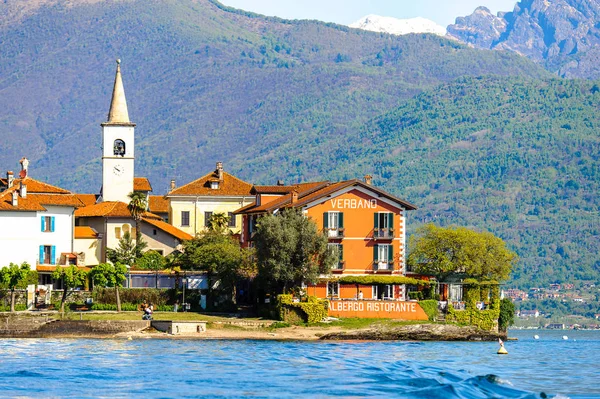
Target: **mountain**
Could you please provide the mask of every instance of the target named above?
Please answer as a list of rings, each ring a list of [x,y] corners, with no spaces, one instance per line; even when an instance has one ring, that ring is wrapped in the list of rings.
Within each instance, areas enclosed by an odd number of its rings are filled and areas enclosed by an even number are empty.
[[[495,16],[486,7],[479,7],[469,16],[457,18],[455,23],[447,27],[448,35],[478,48],[510,50],[534,60],[559,76],[600,79],[600,2],[596,0],[524,0],[517,3],[512,12],[502,12]]]
[[[430,33],[442,36],[446,35],[446,29],[432,21],[424,18],[419,17],[408,19],[401,19],[390,17],[386,17],[370,14],[349,25],[349,27],[370,31],[401,35],[413,33]]]
[[[487,229],[505,238],[523,259],[514,281],[522,286],[544,280],[582,279],[597,275],[598,231],[598,151],[598,84],[556,78],[540,66],[510,51],[483,51],[431,34],[394,35],[364,31],[316,21],[289,21],[236,10],[208,0],[53,0],[20,2],[15,0],[0,2],[0,165],[5,169],[17,169],[20,157],[29,157],[31,176],[78,192],[98,192],[100,185],[100,123],[106,120],[114,76],[115,58],[120,58],[131,121],[136,123],[136,175],[150,177],[155,193],[165,193],[171,178],[183,185],[213,169],[215,161],[223,161],[225,170],[255,184],[272,184],[280,178],[289,183],[311,180],[356,178],[371,173],[376,184],[417,205],[419,210],[408,215],[411,230],[430,220],[446,225],[453,223]]]

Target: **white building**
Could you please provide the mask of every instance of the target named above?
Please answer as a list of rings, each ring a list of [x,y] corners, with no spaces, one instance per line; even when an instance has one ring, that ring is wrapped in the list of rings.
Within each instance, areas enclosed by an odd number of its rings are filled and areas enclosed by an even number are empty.
[[[24,157],[21,161],[22,170],[16,180],[12,172],[7,172],[6,179],[0,179],[0,267],[13,263],[20,264],[25,261],[30,264],[33,270],[38,265],[49,265],[66,264],[68,259],[73,256],[74,249],[73,245],[74,213],[76,208],[82,206],[77,196],[67,190],[44,183],[28,176],[28,160]]]

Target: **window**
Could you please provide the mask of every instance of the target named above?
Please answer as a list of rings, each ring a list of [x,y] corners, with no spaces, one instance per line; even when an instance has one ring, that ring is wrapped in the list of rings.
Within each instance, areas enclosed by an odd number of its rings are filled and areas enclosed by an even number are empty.
[[[157,234],[157,230],[155,229],[153,229],[153,235],[156,236]]]
[[[190,212],[188,211],[181,211],[181,226],[190,226]]]
[[[210,223],[210,220],[212,216],[213,212],[208,212],[207,210],[204,214],[204,218],[205,222],[204,225],[205,227],[209,227]]]
[[[121,228],[119,227],[115,227],[115,236],[117,239],[121,239],[122,237],[121,232]]]
[[[55,217],[51,216],[45,216],[41,217],[41,231],[44,232],[54,232],[55,228]]]
[[[217,181],[214,181],[210,182],[210,185],[211,189],[218,189],[219,187],[219,182]]]
[[[229,227],[236,227],[236,216],[232,213],[234,212],[228,212],[229,219],[228,224]]]
[[[372,296],[374,299],[383,300],[394,299],[394,285],[373,285],[372,288]]]
[[[334,243],[328,243],[328,248],[333,251],[338,255],[338,261],[337,263],[333,265],[332,269],[337,270],[339,270],[343,269],[343,248],[342,244]]]
[[[339,297],[339,283],[331,282],[327,282],[327,297]]]
[[[116,156],[124,156],[125,154],[125,143],[123,140],[119,139],[118,139],[114,141],[114,148],[113,148],[115,157]]]
[[[324,212],[323,217],[323,228],[328,231],[328,237],[340,237],[343,235],[342,230],[344,225],[343,220],[343,212]]]
[[[392,270],[393,266],[393,250],[392,245],[386,244],[376,244],[373,248],[373,259],[375,266],[375,270]]]
[[[56,264],[56,250],[55,246],[44,245],[40,245],[39,250],[39,259],[38,259],[40,264],[45,264],[52,265]]]
[[[381,212],[377,213],[374,213],[374,238],[393,238],[393,220],[394,214],[390,212]]]

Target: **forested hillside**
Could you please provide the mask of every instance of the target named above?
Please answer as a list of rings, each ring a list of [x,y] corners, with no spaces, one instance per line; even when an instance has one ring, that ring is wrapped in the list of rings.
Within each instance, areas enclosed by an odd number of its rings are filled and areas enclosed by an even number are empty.
[[[506,239],[522,258],[514,279],[523,286],[554,280],[593,278],[599,269],[598,181],[600,90],[595,82],[551,79],[550,73],[515,53],[476,50],[433,35],[391,36],[313,21],[288,21],[232,10],[210,0],[48,1],[23,9],[0,5],[0,169],[17,169],[21,156],[31,158],[31,176],[80,192],[97,192],[100,188],[100,123],[106,120],[115,69],[114,59],[120,58],[131,120],[136,123],[136,175],[150,177],[156,193],[165,193],[170,178],[182,185],[210,171],[217,161],[224,161],[226,170],[253,183],[270,184],[281,178],[288,183],[318,179],[342,179],[374,174],[375,183],[420,207],[408,217],[411,230],[424,222],[451,223],[488,229]]]

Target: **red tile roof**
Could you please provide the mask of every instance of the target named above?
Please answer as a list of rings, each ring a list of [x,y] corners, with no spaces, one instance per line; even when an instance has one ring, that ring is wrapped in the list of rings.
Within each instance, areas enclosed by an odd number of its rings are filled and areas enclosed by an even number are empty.
[[[134,177],[133,190],[136,191],[148,191],[146,192],[152,191],[152,187],[147,177]]]
[[[79,239],[98,238],[98,232],[94,229],[92,227],[86,226],[75,226],[74,229],[74,238]]]
[[[79,207],[84,204],[78,199],[76,195],[64,189],[41,182],[28,177],[24,179],[16,179],[11,187],[0,193],[0,211],[46,211],[47,209],[44,205]],[[27,188],[26,196],[24,198],[20,196],[20,185],[21,181]],[[17,206],[12,207],[12,198],[13,192],[19,193],[17,200]]]
[[[185,240],[189,240],[193,238],[193,236],[167,223],[160,220],[156,220],[145,218],[141,219],[147,223],[173,236],[181,241]]]
[[[223,172],[223,181],[219,182],[219,186],[216,190],[211,188],[210,182],[215,181],[219,181],[216,170],[194,181],[170,191],[167,196],[187,195],[200,196],[247,196],[251,195],[252,185],[226,172]]]
[[[96,203],[97,199],[96,195],[94,194],[75,194],[82,203],[86,206],[92,205]]]
[[[80,208],[75,211],[75,217],[97,217],[120,218],[131,218],[131,214],[127,208],[127,204],[117,201],[108,201]],[[145,212],[142,217],[147,218],[161,220],[161,217],[153,214],[149,212]]]
[[[156,195],[149,195],[149,211],[153,213],[169,213],[169,201],[167,197]]]

